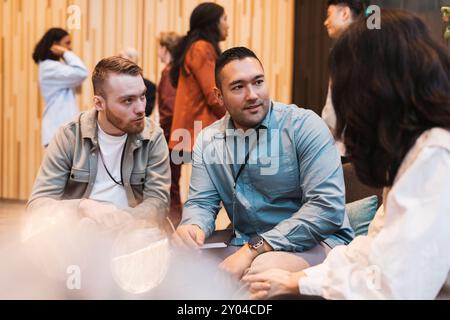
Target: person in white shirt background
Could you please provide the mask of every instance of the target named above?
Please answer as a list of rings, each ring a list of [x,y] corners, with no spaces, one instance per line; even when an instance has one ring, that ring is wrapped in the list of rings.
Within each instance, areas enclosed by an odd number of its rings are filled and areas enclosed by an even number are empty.
[[[248,275],[244,280],[249,283],[253,298],[269,298],[280,295],[289,294],[320,296],[327,299],[439,299],[449,283],[450,259],[450,56],[448,50],[432,39],[429,32],[421,19],[410,13],[399,10],[381,10],[382,26],[380,30],[368,30],[365,19],[355,22],[337,42],[330,54],[330,66],[332,85],[332,98],[337,118],[336,133],[343,136],[346,147],[359,178],[363,183],[376,187],[384,187],[384,201],[370,225],[368,235],[355,238],[348,246],[339,246],[332,249],[322,264],[297,272],[290,272],[274,269],[258,274]]]
[[[329,37],[330,37],[334,43],[348,28],[354,21],[360,17],[363,11],[363,3],[359,0],[328,0],[327,13],[327,17],[324,23]],[[331,98],[331,91],[329,87],[327,97],[321,116],[333,134],[335,134],[336,124],[336,117]],[[336,145],[342,158],[346,156],[345,146],[341,139],[336,139]]]
[[[88,75],[88,70],[79,57],[72,52],[70,35],[64,29],[58,28],[51,28],[45,34],[35,47],[32,57],[35,62],[39,67],[39,82],[42,95],[45,101],[45,106],[42,119],[42,144],[45,148],[49,143],[60,126],[70,121],[80,112],[76,102],[75,89],[82,84]]]

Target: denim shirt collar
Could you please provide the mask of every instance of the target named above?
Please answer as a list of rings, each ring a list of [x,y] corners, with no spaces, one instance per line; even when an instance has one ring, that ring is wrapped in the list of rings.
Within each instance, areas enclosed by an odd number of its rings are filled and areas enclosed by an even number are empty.
[[[271,125],[271,119],[273,107],[273,102],[272,99],[269,103],[269,109],[265,117],[261,123],[257,128],[270,129]]]

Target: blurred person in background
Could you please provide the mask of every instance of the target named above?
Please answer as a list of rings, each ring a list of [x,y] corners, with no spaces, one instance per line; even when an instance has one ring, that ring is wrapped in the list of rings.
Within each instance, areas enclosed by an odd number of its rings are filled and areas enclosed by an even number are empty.
[[[170,80],[170,72],[172,65],[174,51],[181,37],[174,32],[162,32],[159,38],[159,46],[158,55],[160,62],[164,64],[164,68],[161,75],[157,90],[158,102],[158,107],[160,118],[160,124],[163,130],[167,142],[169,142],[173,117],[173,112],[176,95],[176,90],[173,86]],[[181,165],[170,161],[171,173],[171,192],[170,190],[171,200],[169,217],[176,228],[181,220],[181,207],[179,182],[181,174]]]
[[[80,112],[76,102],[75,89],[80,86],[87,76],[89,72],[79,57],[72,52],[70,36],[66,30],[59,28],[51,28],[45,34],[35,47],[32,57],[39,68],[39,82],[42,95],[45,101],[45,106],[42,119],[42,145],[46,148],[60,126],[70,121]]]
[[[364,7],[361,0],[328,0],[327,13],[327,17],[324,23],[327,31],[328,35],[334,43],[348,28],[348,27],[362,15]],[[322,117],[330,129],[333,134],[335,134],[336,124],[336,117],[331,98],[331,91],[329,87],[326,102],[322,112]],[[344,144],[341,139],[335,137],[337,147],[342,157],[345,157],[346,153]]]
[[[207,127],[225,115],[226,110],[215,93],[215,81],[214,70],[216,61],[221,52],[219,41],[225,41],[228,35],[228,29],[227,16],[223,7],[217,4],[208,2],[198,5],[193,11],[190,18],[190,30],[180,41],[174,52],[172,66],[170,73],[172,83],[177,89],[169,148],[178,152],[191,152],[195,141],[194,126],[195,121],[201,121],[201,128]],[[181,129],[189,133],[189,139],[179,142],[177,129]]]

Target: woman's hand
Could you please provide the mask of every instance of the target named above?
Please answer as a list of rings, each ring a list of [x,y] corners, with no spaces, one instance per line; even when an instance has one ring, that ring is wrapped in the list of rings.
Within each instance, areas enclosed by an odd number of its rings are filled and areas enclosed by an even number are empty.
[[[298,272],[294,273],[279,269],[271,269],[264,272],[257,274],[245,276],[242,280],[248,283],[251,299],[267,299],[282,295],[300,295],[299,288],[299,279],[306,275],[302,272]]]
[[[69,51],[68,49],[62,46],[58,45],[54,44],[56,45],[52,45],[52,47],[50,49],[51,52],[55,55],[59,57],[62,57],[65,52]]]

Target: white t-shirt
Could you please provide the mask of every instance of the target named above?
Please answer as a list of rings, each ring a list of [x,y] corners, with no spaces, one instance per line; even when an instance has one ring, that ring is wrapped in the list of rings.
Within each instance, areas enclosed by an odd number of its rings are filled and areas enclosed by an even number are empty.
[[[121,161],[123,152],[127,138],[127,134],[120,136],[111,136],[103,131],[97,123],[98,133],[98,141],[100,149],[98,158],[96,179],[91,194],[89,198],[93,200],[108,202],[113,204],[117,207],[121,209],[128,207],[128,201],[124,187],[115,183],[108,174],[105,168],[105,165],[111,175],[117,182],[121,183]],[[102,153],[105,164],[103,162],[100,152]]]

